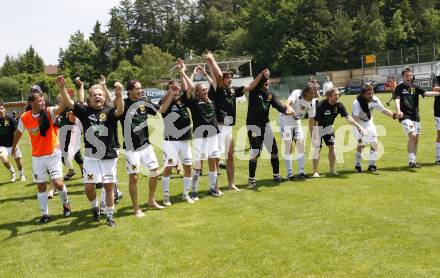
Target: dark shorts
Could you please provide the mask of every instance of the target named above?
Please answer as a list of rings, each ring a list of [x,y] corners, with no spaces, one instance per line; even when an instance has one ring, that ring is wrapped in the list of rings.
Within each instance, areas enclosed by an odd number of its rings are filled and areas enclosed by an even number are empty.
[[[248,130],[248,137],[250,145],[250,148],[254,150],[258,150],[261,152],[263,146],[263,144],[269,153],[274,154],[278,154],[278,150],[275,138],[271,129],[272,128],[261,128],[261,134],[259,135],[251,130]],[[266,135],[266,139],[265,141],[265,137]]]
[[[326,146],[334,146],[335,144],[335,137],[334,133],[330,133],[330,134],[323,135],[321,138],[321,149],[322,147],[322,139],[325,142]]]

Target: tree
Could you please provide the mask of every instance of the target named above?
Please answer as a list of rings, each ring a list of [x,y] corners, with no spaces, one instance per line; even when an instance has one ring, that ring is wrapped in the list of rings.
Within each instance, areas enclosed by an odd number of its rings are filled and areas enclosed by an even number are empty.
[[[135,79],[139,79],[141,71],[141,69],[137,67],[132,65],[129,61],[125,60],[122,60],[119,64],[118,68],[114,71],[110,73],[107,79],[108,82],[107,82],[109,86],[114,86],[112,85],[116,82],[120,82],[123,84],[127,84],[129,80]]]
[[[120,17],[117,9],[113,8],[110,12],[111,18],[107,28],[109,28],[107,34],[110,41],[112,45],[112,49],[111,54],[113,62],[113,68],[117,67],[120,61],[126,59],[127,52],[129,43],[129,34],[126,26]]]
[[[3,76],[11,76],[15,75],[19,73],[19,67],[18,62],[14,57],[7,55],[6,54],[5,60],[1,68],[0,75]]]
[[[141,55],[136,55],[134,58],[136,64],[140,67],[141,71],[140,80],[142,84],[148,85],[152,84],[157,80],[168,73],[169,69],[173,63],[175,58],[170,54],[166,52],[161,51],[161,49],[151,44],[147,45],[144,45],[142,51]]]
[[[6,77],[6,76],[0,78],[0,99],[3,101],[15,101],[21,99],[21,96],[20,85],[18,81],[11,77]]]
[[[35,52],[34,47],[30,46],[23,55],[18,54],[18,58],[17,60],[18,64],[19,72],[24,72],[32,74],[35,73],[42,73],[44,70],[44,62],[42,58]]]
[[[94,60],[97,54],[97,48],[91,40],[85,39],[84,34],[78,31],[70,37],[69,41],[69,45],[66,49],[59,53],[63,55],[59,58],[62,71],[69,73],[72,80],[78,76],[80,76],[86,83],[86,85],[90,85],[95,83],[99,78],[99,72],[95,69],[94,64]]]
[[[400,48],[405,42],[407,39],[407,34],[404,29],[403,21],[401,11],[397,10],[392,19],[391,24],[387,32],[387,44],[389,48],[396,49]]]
[[[95,57],[93,57],[93,66],[95,67],[96,71],[102,74],[107,75],[112,69],[111,48],[111,44],[106,34],[101,31],[101,24],[98,20],[93,28],[93,32],[90,36],[90,40],[93,42],[97,49]]]

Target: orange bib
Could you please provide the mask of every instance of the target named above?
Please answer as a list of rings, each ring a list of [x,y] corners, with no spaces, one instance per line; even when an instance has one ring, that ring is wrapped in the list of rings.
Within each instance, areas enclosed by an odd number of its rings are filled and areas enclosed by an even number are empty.
[[[50,125],[45,137],[40,135],[39,123],[38,118],[32,117],[32,111],[27,111],[21,116],[21,120],[25,128],[27,129],[31,139],[32,147],[32,156],[37,156],[49,155],[53,154],[55,149],[58,144],[58,136],[57,138],[58,129],[53,123],[49,111],[47,111]]]

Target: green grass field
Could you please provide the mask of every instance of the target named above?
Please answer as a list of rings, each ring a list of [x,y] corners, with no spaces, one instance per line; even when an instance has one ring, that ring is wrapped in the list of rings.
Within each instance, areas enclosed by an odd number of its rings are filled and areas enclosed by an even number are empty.
[[[82,180],[78,178],[67,183],[73,211],[71,218],[63,218],[59,197],[50,200],[49,207],[54,220],[44,226],[37,223],[40,216],[35,187],[30,181],[9,183],[9,174],[4,168],[0,168],[0,277],[95,277],[99,276],[154,277],[176,276],[183,277],[301,277],[305,276],[358,277],[374,276],[387,277],[427,277],[440,276],[440,192],[438,179],[440,166],[434,166],[436,133],[433,119],[432,98],[421,99],[422,133],[419,146],[418,160],[423,168],[413,172],[407,167],[406,138],[399,123],[377,113],[375,122],[386,127],[386,136],[379,137],[384,147],[384,155],[377,165],[381,171],[379,175],[353,173],[354,150],[343,154],[344,162],[337,165],[340,176],[326,177],[328,170],[327,149],[323,149],[320,171],[322,178],[283,183],[279,185],[273,185],[270,160],[259,160],[257,171],[258,191],[229,192],[224,188],[225,196],[217,199],[206,196],[207,182],[206,174],[201,178],[200,186],[203,190],[201,200],[192,205],[180,201],[183,180],[175,175],[171,183],[173,205],[162,211],[146,210],[146,217],[139,219],[133,216],[128,190],[128,177],[125,171],[124,157],[120,159],[118,170],[119,185],[125,196],[117,207],[116,217],[117,227],[113,229],[106,226],[103,219],[100,224],[92,222],[89,204],[83,192]],[[247,160],[236,160],[236,183],[243,189],[247,183]],[[24,153],[27,178],[31,179],[30,145],[26,134],[20,146]],[[144,211],[147,198],[147,176],[139,179],[139,197]],[[244,124],[247,104],[239,104],[237,129]],[[354,96],[343,96],[342,100],[350,111]],[[220,178],[221,185],[226,186],[226,175],[223,169]],[[284,161],[280,160],[281,175],[286,176]],[[311,160],[306,160],[306,172],[311,172]],[[335,127],[345,124],[345,120],[338,118]],[[279,119],[275,109],[271,114],[272,119]],[[378,95],[384,103],[389,95]],[[159,186],[157,199],[161,200],[162,192]],[[160,161],[163,155],[157,151],[157,155]],[[156,124],[163,122],[158,116]],[[347,132],[345,142],[350,140]]]

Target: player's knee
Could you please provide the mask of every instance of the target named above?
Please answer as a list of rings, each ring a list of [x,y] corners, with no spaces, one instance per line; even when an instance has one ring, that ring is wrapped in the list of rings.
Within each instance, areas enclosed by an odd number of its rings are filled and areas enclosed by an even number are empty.
[[[157,169],[153,169],[155,170],[150,170],[150,176],[151,178],[155,178],[159,176],[159,170]]]

